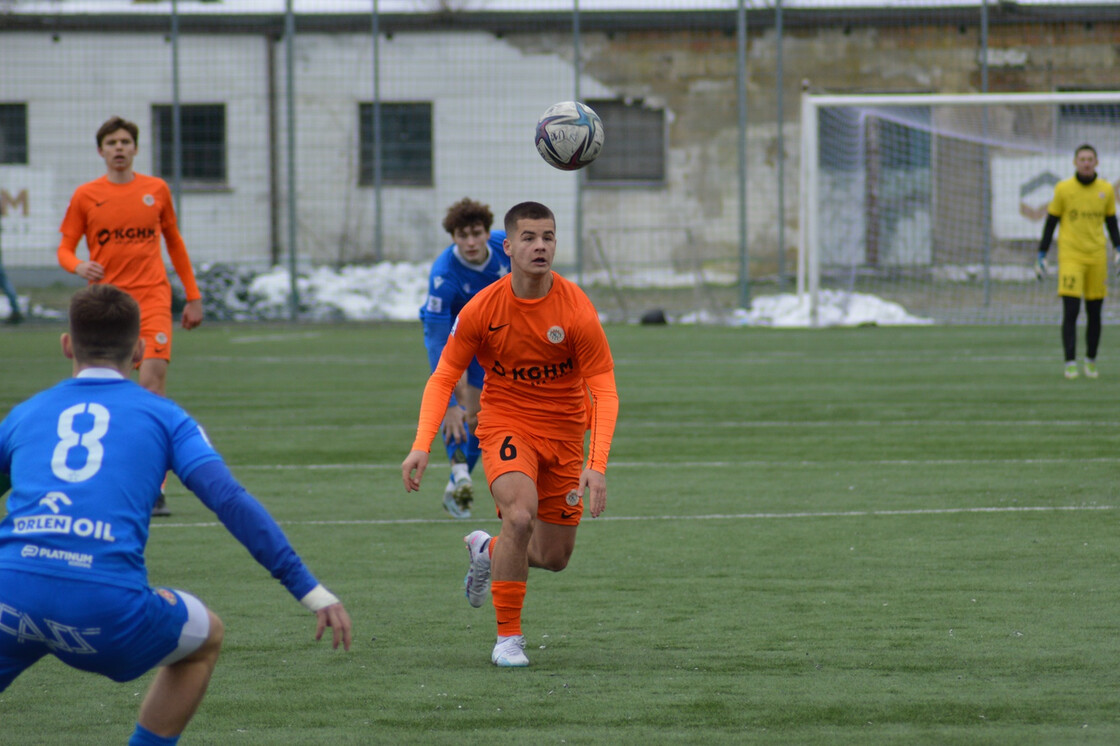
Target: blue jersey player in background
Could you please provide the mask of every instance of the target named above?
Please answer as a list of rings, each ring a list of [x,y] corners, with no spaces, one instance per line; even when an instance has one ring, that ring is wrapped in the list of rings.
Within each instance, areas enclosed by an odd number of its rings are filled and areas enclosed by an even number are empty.
[[[144,343],[139,337],[140,310],[132,296],[110,285],[92,285],[76,293],[70,304],[70,332],[62,335],[62,352],[74,361],[74,376],[16,406],[0,424],[0,495],[11,489],[0,531],[0,693],[40,658],[50,654],[72,667],[124,682],[161,666],[143,701],[129,745],[175,744],[203,698],[219,654],[225,626],[198,598],[180,590],[149,586],[144,559],[152,505],[169,469],[217,515],[227,528],[317,619],[316,640],[331,626],[334,646],[351,647],[351,621],[342,604],[310,573],[270,514],[235,480],[199,425],[172,401],[147,391],[127,377],[142,357]]]
[[[494,216],[488,206],[464,197],[448,209],[442,224],[453,240],[453,244],[444,250],[434,262],[430,271],[427,301],[420,312],[431,371],[435,369],[459,311],[477,292],[510,272],[510,261],[503,248],[506,233],[500,230],[490,231]],[[451,467],[451,474],[443,496],[443,506],[454,518],[469,518],[474,489],[470,474],[480,457],[479,442],[475,435],[484,372],[477,360],[473,360],[452,395],[441,428]]]

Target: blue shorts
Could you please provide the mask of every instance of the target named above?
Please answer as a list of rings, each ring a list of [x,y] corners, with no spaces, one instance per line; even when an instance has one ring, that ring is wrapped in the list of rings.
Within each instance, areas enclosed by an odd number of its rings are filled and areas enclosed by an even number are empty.
[[[133,680],[155,667],[175,662],[197,650],[209,635],[209,618],[205,607],[196,597],[181,591],[163,588],[129,589],[0,568],[0,691],[4,690],[20,673],[46,655],[53,655],[69,666],[120,681]]]

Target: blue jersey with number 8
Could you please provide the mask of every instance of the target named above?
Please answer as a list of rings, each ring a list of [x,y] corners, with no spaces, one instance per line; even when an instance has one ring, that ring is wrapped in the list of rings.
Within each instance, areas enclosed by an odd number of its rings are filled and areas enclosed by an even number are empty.
[[[198,424],[174,402],[151,393],[134,382],[96,369],[62,382],[15,407],[0,425],[0,473],[9,474],[13,487],[7,501],[8,512],[0,524],[0,567],[55,576],[63,576],[126,587],[149,587],[143,554],[148,537],[151,510],[167,471],[174,471],[182,481],[201,465],[220,459]]]

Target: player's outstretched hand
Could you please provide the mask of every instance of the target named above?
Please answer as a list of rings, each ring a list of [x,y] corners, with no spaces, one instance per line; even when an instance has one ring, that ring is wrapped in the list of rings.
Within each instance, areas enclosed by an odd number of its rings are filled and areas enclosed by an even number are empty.
[[[466,409],[460,405],[456,404],[447,409],[442,425],[442,431],[444,442],[449,443],[453,441],[461,444],[466,442],[468,433],[467,428],[467,416]]]
[[[1035,269],[1036,278],[1040,281],[1044,280],[1048,274],[1045,262],[1045,255],[1040,253],[1037,258]]]
[[[419,489],[423,474],[428,464],[429,457],[427,452],[420,450],[412,450],[402,463],[402,479],[407,492],[417,491]]]
[[[317,641],[321,639],[327,627],[331,627],[333,632],[332,648],[337,649],[341,643],[346,651],[350,650],[352,638],[352,627],[351,620],[342,603],[336,603],[316,611],[317,625],[315,638]]]
[[[585,502],[593,518],[599,517],[605,509],[607,496],[606,479],[604,474],[586,467],[581,474],[579,486],[577,492],[581,498],[585,498]]]

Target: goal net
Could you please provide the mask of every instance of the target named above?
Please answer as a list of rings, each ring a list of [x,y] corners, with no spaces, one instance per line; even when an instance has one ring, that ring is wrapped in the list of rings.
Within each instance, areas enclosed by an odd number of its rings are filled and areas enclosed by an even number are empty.
[[[822,291],[837,290],[872,294],[900,304],[912,314],[950,323],[1037,323],[1058,321],[1056,235],[1048,257],[1052,273],[1040,283],[1032,269],[1054,184],[1074,175],[1074,150],[1083,143],[1093,144],[1099,155],[1098,175],[1112,182],[1120,181],[1120,91],[1109,92],[937,95],[804,95],[802,101],[799,292],[806,295],[816,320]],[[1120,291],[1112,271],[1113,293]]]

